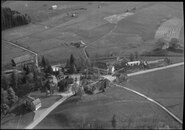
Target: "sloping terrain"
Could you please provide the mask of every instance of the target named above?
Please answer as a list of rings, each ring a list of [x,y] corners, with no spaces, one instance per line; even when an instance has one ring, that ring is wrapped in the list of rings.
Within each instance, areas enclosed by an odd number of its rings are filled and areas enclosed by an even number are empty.
[[[96,121],[104,128],[112,128],[111,120],[114,114],[116,115],[116,122],[117,120],[116,128],[139,128],[143,129],[155,128],[158,126],[159,122],[164,122],[172,128],[179,128],[178,123],[174,122],[172,118],[159,108],[145,99],[135,94],[121,88],[114,87],[112,88],[106,88],[106,92],[95,95],[86,95],[80,100],[76,97],[72,97],[67,100],[53,111],[43,120],[35,127],[36,129],[51,128],[61,129],[62,128],[81,128],[80,126],[84,123],[88,124],[92,124]],[[86,127],[89,128],[91,127]]]
[[[153,48],[155,42],[151,42],[154,38],[156,31],[164,19],[176,17],[177,18],[182,19],[182,15],[183,11],[182,3],[178,2],[174,3],[160,2],[161,3],[153,2],[84,2],[68,2],[50,1],[46,2],[38,1],[8,1],[3,3],[3,7],[9,7],[12,9],[20,11],[22,13],[27,13],[32,19],[32,23],[28,25],[20,27],[13,28],[2,32],[2,39],[11,41],[16,42],[20,45],[28,47],[32,50],[38,52],[39,56],[46,55],[51,62],[58,62],[63,61],[73,52],[75,55],[82,51],[74,49],[69,46],[65,46],[65,43],[82,40],[88,45],[87,50],[91,57],[100,55],[105,56],[110,49],[112,53],[128,54],[128,52],[136,51],[141,52]],[[128,10],[135,8],[136,7],[134,14],[129,16],[125,17],[116,23],[110,23],[103,18],[110,16],[116,14],[121,14]],[[51,5],[57,5],[57,9],[51,9]],[[183,39],[183,31],[181,31],[180,38]],[[11,59],[6,59],[7,64]],[[77,14],[73,18],[72,14]],[[15,51],[14,55],[17,55]]]

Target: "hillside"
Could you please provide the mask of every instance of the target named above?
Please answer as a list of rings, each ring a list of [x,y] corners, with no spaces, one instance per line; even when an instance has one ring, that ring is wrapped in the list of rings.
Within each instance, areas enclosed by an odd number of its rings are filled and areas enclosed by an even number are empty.
[[[65,45],[70,43],[70,42],[82,40],[88,45],[87,50],[91,57],[105,56],[109,54],[119,55],[118,54],[124,55],[134,51],[141,52],[152,49],[154,45],[154,39],[155,33],[164,19],[169,19],[175,17],[182,19],[183,13],[183,8],[182,3],[178,2],[169,3],[167,2],[101,2],[72,2],[46,1],[48,2],[40,1],[8,1],[3,3],[3,7],[9,7],[22,13],[26,13],[32,18],[32,23],[28,25],[7,30],[2,32],[2,39],[16,42],[20,45],[28,47],[32,50],[38,52],[39,56],[46,55],[51,62],[57,62],[64,61],[72,52],[76,56],[83,51]],[[104,18],[112,15],[125,13],[126,10],[130,10],[136,7],[133,15],[128,16],[122,19],[116,24],[107,22]],[[181,31],[180,38],[182,42],[183,40],[184,31]],[[52,5],[57,5],[57,9],[53,10],[51,8]],[[4,62],[8,63],[11,59],[7,59]],[[13,56],[17,56],[16,51]],[[71,14],[77,14],[73,17]]]

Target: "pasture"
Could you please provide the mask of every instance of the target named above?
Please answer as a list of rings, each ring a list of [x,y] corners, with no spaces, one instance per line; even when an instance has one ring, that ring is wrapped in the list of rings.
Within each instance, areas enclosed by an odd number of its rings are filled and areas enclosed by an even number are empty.
[[[2,32],[2,39],[9,40],[15,42],[20,45],[24,46],[32,50],[37,52],[40,56],[45,55],[51,63],[63,62],[72,52],[75,56],[77,55],[81,55],[82,51],[65,45],[64,43],[76,42],[77,41],[82,40],[88,45],[87,50],[92,58],[100,56],[105,56],[109,54],[119,55],[118,54],[124,55],[134,51],[142,52],[150,49],[154,47],[154,42],[149,42],[154,39],[156,31],[160,25],[162,20],[168,17],[172,18],[175,17],[182,19],[182,3],[174,3],[160,2],[162,3],[153,2],[149,3],[145,2],[66,2],[68,1],[62,2],[57,1],[43,2],[39,1],[35,2],[27,1],[22,2],[16,1],[9,1],[3,3],[3,7],[9,7],[18,11],[22,13],[26,13],[32,17],[30,18],[34,20],[31,24],[6,30]],[[118,14],[123,14],[127,9],[131,10],[132,8],[136,7],[136,10],[134,14],[121,19],[115,24],[110,23],[103,18]],[[59,7],[55,10],[48,9],[53,5],[57,5]],[[68,14],[72,13],[77,14],[77,17],[72,17]],[[7,59],[5,60],[9,61],[12,59]],[[12,55],[17,55],[16,52]],[[102,6],[99,8],[97,7]]]
[[[183,107],[184,87],[184,65],[176,67],[157,71],[150,73],[143,74],[131,77],[127,87],[128,87],[144,94],[154,99],[162,104],[173,113],[182,120],[183,118]]]
[[[95,95],[84,95],[80,101],[78,97],[72,97],[67,100],[53,111],[43,120],[35,127],[36,129],[45,128],[78,128],[82,123],[86,121],[90,123],[90,125],[94,121],[98,121],[105,128],[112,128],[111,121],[114,114],[116,115],[116,119],[117,123],[116,128],[154,128],[158,126],[159,122],[163,122],[171,128],[178,128],[182,127],[175,122],[166,113],[156,106],[145,99],[135,94],[121,88],[115,87],[106,89],[106,92]]]

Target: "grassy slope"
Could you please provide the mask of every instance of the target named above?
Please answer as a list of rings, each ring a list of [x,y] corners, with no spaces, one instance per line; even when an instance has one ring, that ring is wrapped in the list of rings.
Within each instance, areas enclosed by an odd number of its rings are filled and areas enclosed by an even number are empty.
[[[83,100],[77,101],[78,99],[74,97],[73,97],[69,99],[58,107],[53,111],[39,124],[34,128],[70,128],[74,127],[77,128],[77,124],[84,119],[90,119],[91,121],[95,120],[99,120],[105,123],[106,124],[106,128],[111,128],[111,121],[113,114],[116,114],[117,120],[117,128],[124,128],[122,127],[131,128],[139,128],[137,127],[147,128],[151,127],[154,128],[159,121],[165,122],[170,125],[174,127],[178,125],[173,121],[169,116],[154,105],[150,103],[144,99],[134,94],[123,89],[119,88],[115,87],[117,88],[111,88],[107,89],[105,93],[96,95],[86,96],[81,99]],[[129,122],[131,122],[131,126],[128,126]],[[153,123],[152,120],[156,120]],[[145,121],[143,120],[146,119]]]
[[[182,119],[183,107],[183,102],[184,88],[184,84],[183,80],[184,76],[184,66],[178,66],[180,67],[176,67],[158,71],[146,74],[131,77],[130,82],[128,87],[138,91],[149,96],[150,97],[155,99],[171,110],[172,112],[180,118]]]
[[[148,48],[153,46],[153,44],[147,41],[146,44],[142,44],[142,40],[148,40],[152,39],[157,28],[159,26],[160,20],[166,17],[171,16],[181,17],[182,14],[181,3],[156,3],[154,2],[150,3],[140,2],[112,3],[101,3],[102,6],[101,8],[96,8],[100,3],[96,3],[90,4],[87,2],[78,3],[74,2],[71,3],[67,2],[60,3],[51,1],[52,2],[29,2],[25,1],[21,3],[18,1],[9,1],[4,3],[4,6],[7,6],[24,13],[25,12],[32,17],[37,19],[34,21],[44,21],[33,25],[31,24],[27,26],[19,27],[5,31],[2,34],[4,39],[13,40],[13,41],[17,40],[21,42],[21,45],[29,46],[33,50],[38,51],[40,55],[44,54],[48,56],[52,63],[66,58],[71,52],[78,53],[74,48],[70,50],[63,46],[62,42],[68,42],[73,41],[84,40],[88,44],[94,42],[91,49],[90,47],[87,48],[91,56],[95,55],[94,50],[96,49],[97,53],[102,55],[106,54],[109,49],[116,53],[120,51],[125,53],[128,51],[132,51],[137,49],[143,51]],[[106,16],[112,15],[116,13],[123,13],[127,9],[132,9],[133,7],[137,7],[136,14],[120,21],[114,31],[108,35],[105,34],[109,33],[113,29],[115,25],[107,23],[103,18]],[[71,12],[78,7],[84,7],[88,9],[84,11],[74,11],[79,13],[79,17],[75,18],[69,18],[69,19],[65,16],[67,11]],[[49,7],[54,4],[62,5],[63,8],[68,7],[69,10],[64,9],[58,10],[48,10]],[[44,29],[44,25],[49,25],[49,29]],[[28,3],[28,7],[25,7],[25,3]],[[68,35],[63,34],[63,32],[68,33]],[[35,17],[34,14],[40,15]],[[52,45],[47,46],[50,42]],[[98,39],[105,35],[102,39]],[[140,42],[138,44],[138,38]],[[73,6],[75,8],[70,8]],[[53,13],[50,15],[51,11]]]

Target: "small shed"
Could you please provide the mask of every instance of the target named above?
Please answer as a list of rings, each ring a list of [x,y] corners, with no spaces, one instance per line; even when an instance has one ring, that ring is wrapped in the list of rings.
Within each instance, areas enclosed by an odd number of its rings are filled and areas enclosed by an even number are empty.
[[[26,96],[24,103],[25,106],[33,111],[37,110],[42,106],[41,103],[40,99],[38,98],[36,99],[30,96]]]

